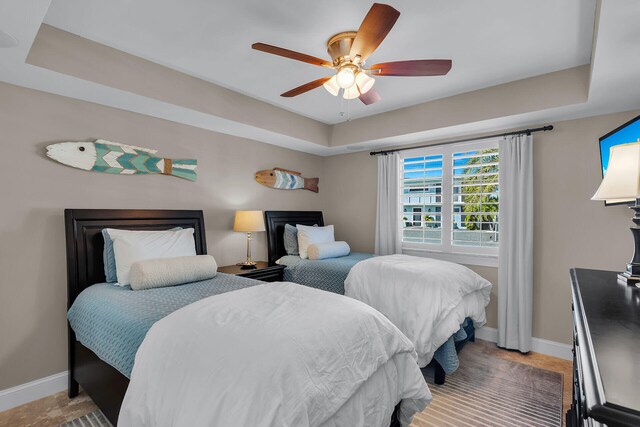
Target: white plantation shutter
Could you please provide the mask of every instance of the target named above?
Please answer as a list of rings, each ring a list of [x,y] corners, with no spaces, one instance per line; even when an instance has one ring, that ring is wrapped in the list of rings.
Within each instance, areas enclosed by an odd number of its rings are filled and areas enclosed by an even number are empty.
[[[442,217],[443,160],[443,156],[439,154],[427,156],[419,156],[404,159],[402,166],[401,193],[402,202],[402,239],[406,242],[441,245],[443,236]]]
[[[485,149],[452,153],[452,214],[451,240],[453,246],[485,247],[498,247],[498,237],[499,175],[498,171],[499,165],[498,147]]]
[[[446,253],[497,255],[499,230],[499,156],[497,139],[478,142],[428,147],[404,152],[401,163],[400,180],[400,210],[403,248],[417,250],[435,251]]]

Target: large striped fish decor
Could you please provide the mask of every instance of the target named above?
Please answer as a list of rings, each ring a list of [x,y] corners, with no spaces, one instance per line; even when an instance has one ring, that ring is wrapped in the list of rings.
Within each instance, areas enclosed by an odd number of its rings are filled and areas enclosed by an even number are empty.
[[[280,168],[275,168],[271,170],[264,170],[256,172],[255,179],[258,183],[268,187],[279,189],[289,190],[304,189],[318,193],[318,188],[319,178],[303,178],[300,172],[292,171]]]
[[[197,159],[170,159],[153,156],[157,150],[122,144],[99,139],[94,142],[63,142],[50,145],[46,147],[48,157],[61,163],[69,166],[85,170],[123,175],[146,174],[161,174],[175,176],[192,181],[196,180]]]

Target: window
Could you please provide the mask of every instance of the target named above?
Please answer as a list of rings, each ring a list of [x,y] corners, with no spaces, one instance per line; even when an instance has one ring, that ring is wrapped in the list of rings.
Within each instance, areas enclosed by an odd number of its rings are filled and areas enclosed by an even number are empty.
[[[456,144],[417,149],[403,152],[400,184],[401,188],[402,232],[403,249],[407,252],[418,251],[438,252],[444,254],[458,254],[497,257],[499,226],[499,164],[498,141],[493,139],[474,143]],[[454,257],[443,258],[463,261]]]

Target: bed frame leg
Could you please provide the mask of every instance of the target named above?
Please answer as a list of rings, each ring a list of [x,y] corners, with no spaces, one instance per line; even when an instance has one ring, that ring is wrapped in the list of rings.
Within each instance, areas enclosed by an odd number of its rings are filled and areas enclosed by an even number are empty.
[[[69,324],[68,324],[68,386],[68,397],[73,398],[77,397],[79,393],[79,384],[74,378],[75,356],[75,335]]]
[[[434,367],[435,369],[435,377],[434,381],[436,385],[443,385],[445,382],[445,376],[446,376],[445,372],[439,363],[436,362]]]
[[[79,392],[79,386],[78,382],[73,379],[70,372],[68,391],[68,397],[70,398],[74,398],[78,396]]]
[[[391,422],[389,427],[401,427],[398,416],[400,408],[401,403],[398,403],[396,406],[392,415]]]

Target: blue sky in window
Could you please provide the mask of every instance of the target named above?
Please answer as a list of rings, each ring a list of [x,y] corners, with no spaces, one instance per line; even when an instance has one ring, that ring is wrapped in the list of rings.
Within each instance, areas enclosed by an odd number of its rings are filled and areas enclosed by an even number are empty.
[[[600,147],[602,163],[602,168],[603,176],[606,172],[609,161],[611,147],[618,145],[629,143],[637,142],[640,137],[640,120],[636,120],[635,122],[604,139],[600,141]]]
[[[406,158],[404,160],[404,179],[410,179],[442,177],[443,158],[442,155],[435,155],[431,156]],[[464,168],[459,168],[467,165],[471,159],[465,157],[481,154],[481,152],[477,150],[476,151],[472,151],[456,153],[453,154],[453,165],[456,169],[453,173],[458,174],[463,173]],[[488,154],[484,160],[485,162],[488,161],[490,156],[496,154]],[[437,167],[439,170],[424,171],[424,169],[432,169]]]
[[[443,156],[441,155],[432,155],[434,156],[414,157],[404,159],[404,179],[431,178],[442,178]],[[435,170],[424,171],[424,169],[437,169]]]

